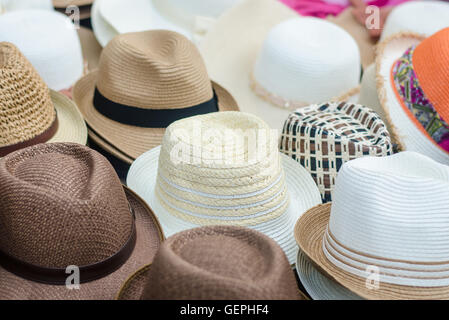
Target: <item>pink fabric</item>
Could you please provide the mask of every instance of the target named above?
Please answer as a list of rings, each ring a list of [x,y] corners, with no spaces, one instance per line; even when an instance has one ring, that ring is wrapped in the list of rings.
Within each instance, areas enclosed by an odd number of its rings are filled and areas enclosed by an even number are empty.
[[[350,6],[349,0],[338,1],[332,0],[279,0],[283,3],[296,11],[300,14],[304,16],[312,16],[321,18],[325,18],[329,15],[337,16],[339,14],[345,9]],[[370,1],[364,0],[369,5],[374,5],[380,7],[389,5],[394,6],[410,0],[374,0]]]

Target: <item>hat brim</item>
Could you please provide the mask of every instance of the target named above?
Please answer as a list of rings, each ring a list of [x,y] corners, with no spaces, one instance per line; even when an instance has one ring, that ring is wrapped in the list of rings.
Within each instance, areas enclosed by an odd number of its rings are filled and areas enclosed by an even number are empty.
[[[90,139],[95,143],[102,149],[123,162],[130,165],[134,160],[121,152],[99,136],[90,128],[88,128],[88,134]]]
[[[56,91],[50,90],[50,96],[55,107],[58,120],[58,128],[55,134],[48,142],[71,142],[86,145],[87,141],[87,128],[83,118],[74,102],[62,94]]]
[[[143,266],[151,262],[160,245],[165,238],[158,221],[150,209],[140,197],[126,187],[124,187],[125,192],[130,205],[134,209],[136,228],[136,243],[133,252],[129,258],[119,269],[105,277],[88,283],[81,284],[79,290],[70,290],[63,285],[51,285],[39,283],[27,280],[17,276],[7,271],[0,266],[0,299],[11,300],[99,300],[109,300],[114,299],[123,282],[132,274]]]
[[[78,36],[79,36],[83,54],[84,61],[88,63],[87,64],[88,70],[95,70],[98,66],[102,48],[96,39],[92,31],[84,27],[80,27],[78,31]]]
[[[313,300],[361,300],[363,299],[326,276],[319,271],[299,249],[296,264],[296,268],[298,276],[307,293],[310,295]]]
[[[122,124],[106,117],[97,111],[93,105],[93,98],[98,71],[93,71],[82,78],[76,83],[73,89],[73,98],[84,117],[87,123],[96,133],[100,137],[129,158],[135,159],[146,151],[156,146],[161,144],[163,136],[165,132],[165,128],[146,128]],[[239,111],[237,104],[229,92],[216,83],[212,82],[212,86],[217,96],[219,111]]]
[[[96,0],[93,5],[92,12],[92,24],[95,35],[103,47],[115,36],[119,34],[157,29],[169,30],[177,32],[185,36],[190,39],[192,38],[192,31],[181,27],[160,14],[152,0],[134,0],[131,5],[129,0],[109,0],[104,2],[103,0]]]
[[[381,105],[390,124],[391,134],[395,142],[397,142],[401,150],[413,151],[425,154],[433,159],[442,163],[449,163],[449,154],[438,146],[432,139],[425,134],[415,125],[406,112],[399,100],[392,82],[391,71],[393,65],[411,46],[419,44],[426,37],[414,33],[404,32],[393,35],[386,39],[379,45],[376,63],[377,73],[376,78],[379,97]]]
[[[295,237],[300,249],[319,271],[355,294],[365,299],[382,300],[392,300],[396,299],[403,300],[411,300],[428,299],[432,300],[441,299],[449,299],[449,286],[441,287],[417,287],[396,285],[383,282],[379,282],[379,288],[369,289],[366,285],[367,279],[357,276],[342,270],[334,265],[327,259],[323,250],[323,237],[330,218],[331,203],[319,205],[307,211],[297,222],[294,233]]]
[[[256,225],[246,226],[263,233],[276,241],[284,251],[289,261],[289,263],[293,265],[296,259],[297,247],[293,234],[293,230],[295,223],[300,216],[311,207],[321,203],[321,197],[318,188],[309,173],[299,163],[283,154],[280,154],[285,175],[286,186],[290,196],[290,203],[287,211],[278,218],[271,221]],[[160,221],[165,234],[169,236],[181,231],[199,227],[199,225],[185,221],[176,217],[167,210],[161,203],[155,193],[160,147],[157,147],[141,155],[132,165],[128,173],[127,180],[127,185],[144,199],[150,206]]]

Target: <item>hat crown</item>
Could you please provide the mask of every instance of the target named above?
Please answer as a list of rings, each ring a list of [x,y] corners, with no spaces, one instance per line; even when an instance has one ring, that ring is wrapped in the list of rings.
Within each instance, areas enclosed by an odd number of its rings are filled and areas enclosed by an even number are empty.
[[[104,157],[98,153],[82,145],[67,143],[53,143],[36,145],[12,153],[0,160],[0,191],[2,195],[0,202],[0,250],[5,253],[26,263],[49,268],[65,268],[71,265],[82,267],[100,262],[118,253],[131,236],[133,220],[124,191],[114,170]]]
[[[434,161],[420,154],[412,152],[403,152],[389,157],[366,157],[357,159],[344,164],[337,177],[326,239],[326,256],[335,264],[352,273],[364,276],[366,268],[371,265],[378,266],[385,276],[382,281],[405,285],[442,285],[441,281],[449,282],[448,274],[438,270],[447,270],[449,246],[448,230],[449,226],[449,168]]]
[[[97,87],[103,96],[114,102],[130,106],[148,109],[175,109],[198,105],[212,99],[213,93],[211,82],[200,54],[194,44],[180,34],[164,30],[153,30],[141,32],[124,34],[116,37],[104,48],[100,59],[99,72],[97,80]]]
[[[31,64],[13,44],[6,42],[0,42],[0,146],[8,146],[27,141],[43,133],[52,125],[55,120],[56,115],[49,91],[45,83]]]
[[[156,194],[163,205],[170,213],[179,218],[198,225],[229,224],[248,226],[270,221],[282,215],[287,209],[289,202],[277,144],[278,140],[277,131],[270,129],[266,123],[252,115],[239,112],[219,112],[189,118],[177,121],[168,127],[164,136],[159,159]]]
[[[176,234],[164,242],[152,263],[142,297],[144,299],[299,299],[299,293],[294,276],[283,251],[274,241],[260,233],[246,228],[226,226],[209,227],[197,228]]]
[[[357,86],[360,78],[360,54],[355,40],[343,29],[329,22],[320,19],[307,17],[309,18],[293,18],[276,25],[267,35],[255,63],[253,74],[255,82],[270,94],[281,98],[287,101],[306,104],[317,103],[331,99]]]
[[[77,32],[73,23],[70,18],[59,12],[39,9],[31,10],[20,10],[0,15],[0,39],[14,44],[32,64],[49,88],[57,91],[70,88],[82,76],[84,67],[81,45]]]

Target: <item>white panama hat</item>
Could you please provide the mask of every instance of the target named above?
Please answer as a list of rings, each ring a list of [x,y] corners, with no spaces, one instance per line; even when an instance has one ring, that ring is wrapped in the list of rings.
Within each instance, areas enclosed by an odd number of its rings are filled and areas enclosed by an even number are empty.
[[[325,20],[309,17],[301,17],[278,1],[268,0],[247,0],[227,11],[222,16],[204,38],[200,46],[200,50],[205,60],[211,78],[217,80],[229,89],[243,111],[252,113],[262,118],[274,129],[281,129],[285,119],[292,110],[302,106],[332,100],[359,85],[361,69],[359,49],[354,39],[342,28]]]
[[[388,157],[364,157],[345,163],[339,173],[333,195],[333,203],[316,206],[307,212],[298,220],[295,230],[295,236],[302,252],[323,272],[337,282],[361,297],[369,299],[449,299],[449,264],[448,259],[449,243],[449,168],[423,155],[413,152],[402,152]]]
[[[54,11],[53,5],[51,0],[0,0],[0,13],[4,13],[8,12],[21,10],[38,9],[49,10]]]
[[[296,258],[297,248],[293,235],[294,223],[305,211],[321,202],[319,191],[310,174],[297,162],[279,153],[277,146],[277,134],[273,137],[273,131],[260,119],[250,114],[230,111],[197,116],[176,121],[167,128],[162,145],[151,150],[138,157],[132,164],[127,177],[127,185],[148,203],[158,218],[166,235],[170,236],[178,232],[204,225],[214,225],[221,224],[246,226],[266,234],[279,243],[290,261],[293,265]],[[234,156],[244,155],[242,159],[249,159],[250,149],[249,145],[259,146],[265,136],[267,154],[254,161],[233,162]],[[245,137],[245,129],[258,135],[257,142],[239,145],[235,139]],[[179,155],[177,141],[182,141],[183,156],[186,151],[188,161],[200,159],[200,163],[176,162],[173,157]],[[220,141],[208,136],[209,129],[221,137]],[[208,158],[218,160],[209,162]],[[210,151],[210,158],[206,157]]]
[[[429,36],[442,29],[449,26],[449,3],[442,1],[430,1],[412,1],[406,2],[394,8],[389,15],[385,23],[381,36],[381,41],[396,33],[403,32],[413,32]]]
[[[0,41],[5,41],[10,42],[17,46],[20,50],[36,69],[49,88],[58,91],[69,88],[82,76],[84,68],[82,51],[80,41],[74,25],[68,17],[55,11],[39,10],[25,10],[10,12],[0,15]]]
[[[155,29],[164,29],[180,33],[195,42],[199,41],[204,34],[219,16],[234,5],[241,0],[216,0],[212,1],[204,0],[191,0],[187,1],[181,0],[96,0],[93,5],[92,10],[92,24],[95,35],[102,46],[104,46],[115,36],[123,33],[143,31]]]

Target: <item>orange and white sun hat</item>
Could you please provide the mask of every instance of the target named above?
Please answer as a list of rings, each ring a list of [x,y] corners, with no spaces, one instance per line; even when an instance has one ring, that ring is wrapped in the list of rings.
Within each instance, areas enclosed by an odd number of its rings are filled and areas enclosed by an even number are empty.
[[[449,28],[446,28],[427,38],[413,33],[400,33],[386,39],[380,44],[376,63],[377,67],[377,82],[379,99],[387,117],[390,121],[391,133],[402,150],[417,151],[445,164],[449,164],[449,73]]]

